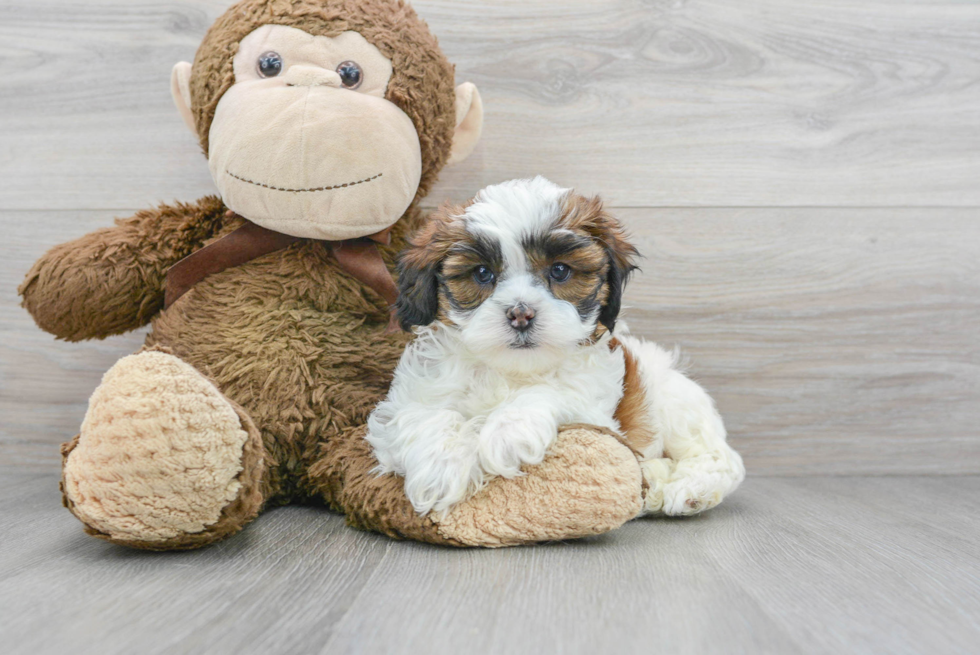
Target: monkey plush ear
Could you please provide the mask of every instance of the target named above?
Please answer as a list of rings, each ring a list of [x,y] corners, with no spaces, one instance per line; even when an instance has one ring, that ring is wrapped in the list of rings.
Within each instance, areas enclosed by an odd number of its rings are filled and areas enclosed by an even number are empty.
[[[194,134],[197,135],[197,131],[194,118],[191,109],[190,81],[192,68],[192,64],[185,62],[180,62],[173,67],[171,82],[171,91],[176,106],[182,118]]]
[[[481,96],[476,86],[468,82],[460,85],[456,88],[456,127],[448,164],[455,164],[463,161],[473,152],[481,136],[483,124],[483,108]]]

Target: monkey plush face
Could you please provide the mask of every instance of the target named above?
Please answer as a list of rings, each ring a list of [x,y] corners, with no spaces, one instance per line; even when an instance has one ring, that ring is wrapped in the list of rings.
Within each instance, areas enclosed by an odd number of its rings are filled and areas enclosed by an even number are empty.
[[[482,125],[482,108],[476,87],[467,83],[453,90],[453,70],[411,8],[398,0],[247,0],[232,8],[210,31],[194,63],[175,66],[172,88],[179,110],[201,138],[216,185],[228,207],[261,226],[298,237],[338,240],[374,235],[391,227],[428,188],[447,159],[462,160],[474,147]]]
[[[296,236],[334,240],[365,236],[385,229],[401,217],[414,198],[421,176],[420,138],[407,114],[384,98],[392,70],[391,62],[357,32],[345,31],[336,37],[312,36],[293,27],[271,25],[260,28],[244,38],[234,59],[235,83],[218,103],[210,131],[209,162],[212,176],[226,204],[240,214],[265,227]]]

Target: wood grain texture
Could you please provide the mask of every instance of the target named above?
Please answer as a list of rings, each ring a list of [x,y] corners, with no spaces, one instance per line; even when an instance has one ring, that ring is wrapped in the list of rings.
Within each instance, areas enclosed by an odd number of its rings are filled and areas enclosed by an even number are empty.
[[[970,2],[911,0],[769,0],[735,3],[718,0],[568,0],[559,4],[538,0],[417,0],[414,4],[436,33],[462,80],[474,81],[482,90],[487,113],[485,138],[471,159],[445,175],[432,200],[467,197],[489,182],[541,173],[567,185],[604,193],[619,206],[927,206],[975,206],[980,204],[980,5]],[[213,190],[205,162],[169,100],[169,72],[175,62],[192,58],[202,34],[230,0],[3,0],[0,4],[0,37],[4,44],[4,74],[0,82],[0,209],[99,209],[143,206],[163,200],[192,200]]]
[[[980,473],[980,226],[976,210],[768,209],[731,210],[622,210],[618,213],[632,227],[646,260],[627,293],[625,314],[635,332],[664,343],[678,345],[690,361],[690,373],[715,396],[736,447],[744,454],[750,474],[969,473]]]
[[[6,654],[79,653],[359,653],[650,653],[967,653],[980,641],[980,562],[975,545],[980,532],[980,478],[754,478],[718,509],[688,520],[640,520],[599,538],[520,549],[462,551],[394,541],[345,528],[342,518],[322,510],[291,507],[268,512],[237,538],[199,552],[159,554],[130,551],[86,537],[73,517],[57,506],[56,475],[0,475],[0,519],[5,527],[0,547],[0,641]]]
[[[691,373],[715,397],[729,429],[731,442],[744,454],[750,475],[953,473],[980,473],[980,222],[975,211],[966,209],[613,209],[629,227],[645,259],[627,290],[624,316],[634,333],[682,349]],[[82,344],[62,344],[38,330],[18,304],[14,289],[33,260],[52,244],[110,223],[108,212],[0,212],[6,235],[0,255],[0,464],[48,471],[58,468],[58,444],[76,434],[88,397],[107,368],[141,344],[141,334]]]
[[[966,653],[980,644],[980,477],[944,474],[980,474],[980,3],[950,0],[767,0],[733,3],[721,0],[413,1],[457,67],[457,77],[479,85],[487,109],[485,137],[470,160],[446,171],[429,202],[466,198],[487,183],[540,173],[586,192],[600,192],[632,230],[647,260],[627,292],[626,318],[635,333],[683,349],[692,373],[715,397],[750,472],[745,486],[720,508],[691,520],[640,520],[602,538],[503,551],[457,551],[394,541],[344,528],[343,518],[318,509],[293,507],[270,511],[236,538],[196,553],[149,554],[124,550],[87,537],[58,501],[58,444],[76,434],[90,394],[107,368],[142,344],[142,333],[81,344],[64,344],[41,332],[19,306],[14,290],[31,263],[48,248],[163,200],[191,200],[213,191],[205,160],[171,104],[168,78],[174,62],[191,59],[203,33],[231,0],[0,0],[4,76],[0,77],[0,504],[0,650],[6,653],[466,653],[719,652],[786,653]],[[822,477],[853,473],[876,475],[929,474],[935,477]]]

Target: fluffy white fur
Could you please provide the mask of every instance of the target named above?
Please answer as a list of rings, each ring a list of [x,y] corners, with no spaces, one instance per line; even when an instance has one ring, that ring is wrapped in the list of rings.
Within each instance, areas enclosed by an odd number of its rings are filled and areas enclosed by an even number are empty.
[[[562,424],[585,423],[620,431],[614,415],[623,394],[625,365],[622,349],[609,350],[609,334],[593,343],[588,340],[595,330],[599,312],[582,318],[573,305],[556,298],[531,274],[521,242],[522,236],[550,229],[569,190],[541,178],[518,180],[486,188],[466,210],[467,231],[499,242],[505,265],[491,296],[474,310],[449,313],[454,326],[438,322],[420,329],[398,364],[389,394],[370,416],[368,436],[379,462],[378,473],[394,472],[405,477],[405,491],[418,513],[443,512],[479,489],[492,476],[516,477],[524,466],[542,461]],[[656,345],[630,336],[624,325],[617,326],[616,337],[637,359],[646,397],[646,413],[657,439],[640,453],[642,471],[649,485],[644,512],[674,515],[693,514],[717,505],[745,477],[741,459],[728,445],[723,424],[708,393],[678,370],[675,356]],[[535,308],[533,347],[516,347],[519,338],[504,314],[519,301]]]
[[[675,516],[695,514],[714,507],[739,486],[745,475],[744,465],[738,453],[727,444],[725,427],[712,399],[702,387],[687,377],[678,368],[678,352],[667,352],[657,344],[629,335],[625,325],[619,325],[615,336],[637,361],[646,398],[646,414],[657,437],[640,455],[641,469],[648,486],[643,513]]]
[[[418,512],[443,511],[477,491],[492,475],[518,476],[522,465],[542,462],[561,424],[586,423],[619,430],[613,415],[622,395],[624,363],[621,351],[610,351],[606,338],[593,346],[572,349],[556,367],[538,372],[516,371],[489,366],[466,346],[458,329],[438,323],[417,330],[417,337],[403,355],[388,395],[369,418],[369,439],[379,460],[381,472],[393,471],[405,477],[405,492]]]
[[[479,192],[475,202],[467,208],[465,216],[468,231],[498,241],[503,252],[505,267],[493,295],[474,312],[451,312],[449,317],[458,328],[460,338],[468,351],[494,368],[530,373],[556,370],[565,358],[576,351],[594,332],[598,317],[598,308],[594,315],[582,319],[572,304],[555,298],[528,270],[528,261],[521,242],[523,236],[550,231],[565,196],[571,192],[539,176],[530,180],[514,180],[487,187]],[[519,302],[524,302],[535,309],[536,334],[540,335],[533,348],[512,348],[515,334],[504,316],[505,310]]]

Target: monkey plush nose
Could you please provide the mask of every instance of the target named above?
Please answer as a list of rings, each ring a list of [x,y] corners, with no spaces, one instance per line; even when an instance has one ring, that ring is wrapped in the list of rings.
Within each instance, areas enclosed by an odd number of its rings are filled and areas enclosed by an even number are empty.
[[[506,311],[506,316],[510,322],[510,325],[516,330],[520,332],[525,332],[531,327],[535,314],[534,310],[524,303],[519,303]]]
[[[305,86],[309,87],[322,86],[326,86],[341,87],[341,80],[340,76],[337,72],[316,66],[300,65],[294,65],[289,67],[284,78],[287,86]]]

